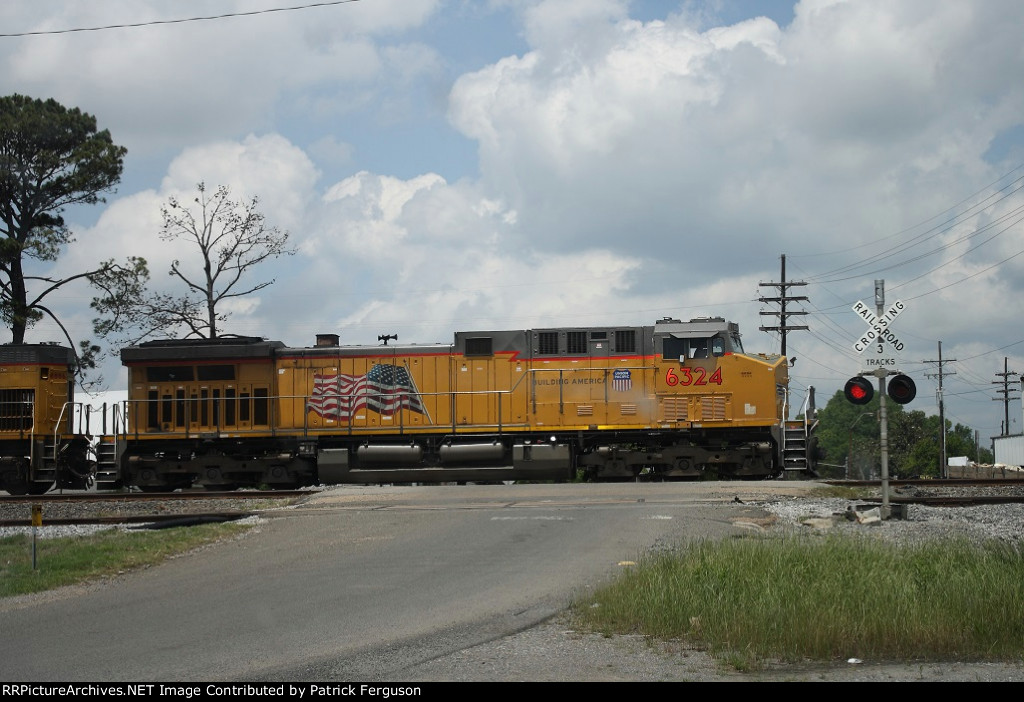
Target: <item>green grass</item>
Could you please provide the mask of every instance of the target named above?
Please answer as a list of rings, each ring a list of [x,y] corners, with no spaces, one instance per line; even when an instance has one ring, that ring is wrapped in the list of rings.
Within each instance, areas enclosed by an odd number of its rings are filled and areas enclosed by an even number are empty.
[[[638,633],[658,639],[676,639],[709,651],[741,670],[765,660],[832,660],[854,658],[881,660],[1024,660],[1024,553],[997,541],[980,546],[957,541],[898,547],[871,538],[835,536],[824,539],[793,538],[747,538],[695,543],[643,559],[614,582],[572,608],[578,626],[605,633]]]
[[[251,528],[241,524],[222,523],[155,530],[124,531],[112,529],[85,536],[36,540],[36,570],[32,568],[32,541],[30,533],[0,538],[0,597],[39,592],[89,580],[112,576],[126,571],[159,563],[171,557],[209,543],[234,536]]]

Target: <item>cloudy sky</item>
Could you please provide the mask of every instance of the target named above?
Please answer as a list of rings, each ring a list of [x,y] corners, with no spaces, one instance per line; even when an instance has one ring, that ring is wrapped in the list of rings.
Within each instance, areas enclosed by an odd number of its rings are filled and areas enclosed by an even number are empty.
[[[816,386],[820,405],[865,365],[853,346],[866,324],[850,309],[859,299],[874,307],[874,279],[884,280],[886,301],[906,304],[891,329],[904,344],[899,364],[918,384],[918,398],[909,408],[937,414],[938,344],[943,348],[947,418],[977,430],[984,444],[1002,429],[999,372],[1024,370],[1024,191],[1024,4],[1016,0],[701,1],[555,0],[364,0],[307,4],[256,0],[161,2],[153,0],[17,0],[0,5],[0,93],[52,98],[89,113],[128,151],[122,183],[103,205],[67,213],[78,239],[52,273],[80,270],[104,258],[136,254],[149,260],[155,286],[169,285],[168,264],[189,254],[158,239],[161,206],[172,196],[191,199],[196,182],[229,185],[238,196],[257,197],[269,223],[289,232],[298,253],[254,273],[277,283],[237,305],[224,331],[311,345],[317,332],[340,333],[344,343],[376,343],[378,334],[398,334],[401,342],[449,342],[455,330],[651,323],[660,317],[724,316],[739,323],[749,351],[779,352],[782,339],[757,327],[778,325],[760,296],[777,296],[783,253],[792,294],[807,296],[787,342],[797,393]],[[89,289],[70,290],[56,303],[76,338],[90,336]],[[42,324],[31,332],[31,341],[60,339],[55,326]],[[1021,433],[1021,403],[1009,410],[1011,433]],[[114,390],[125,383],[115,364],[104,372]]]

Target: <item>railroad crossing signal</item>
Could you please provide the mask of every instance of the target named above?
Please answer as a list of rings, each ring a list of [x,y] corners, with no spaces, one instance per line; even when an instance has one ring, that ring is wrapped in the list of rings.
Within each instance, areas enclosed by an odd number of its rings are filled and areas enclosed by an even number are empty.
[[[904,302],[897,300],[883,314],[882,309],[882,299],[878,295],[878,281],[876,281],[876,296],[879,314],[875,314],[865,303],[859,300],[852,308],[870,327],[853,345],[855,351],[862,354],[867,348],[877,344],[880,355],[885,344],[898,353],[903,350],[904,345],[889,329],[889,325],[905,308]],[[916,385],[911,378],[897,371],[889,380],[886,389],[886,393],[896,404],[905,404],[916,398]],[[861,375],[851,378],[844,387],[844,395],[849,402],[856,405],[865,405],[873,399],[874,389],[870,380]],[[896,365],[896,358],[868,358],[867,364],[876,368],[870,374],[883,380],[891,374],[888,367]]]
[[[878,378],[880,392],[884,392],[898,404],[910,402],[916,396],[916,387],[913,380],[894,369],[890,371],[887,366],[896,366],[895,358],[867,359],[867,364],[875,366],[874,371],[865,371],[848,381],[844,391],[847,398],[853,404],[862,405],[870,401],[874,393],[870,383],[864,376],[872,376]],[[876,345],[879,356],[883,353],[886,343],[896,352],[903,352],[903,343],[888,330],[889,324],[906,308],[899,300],[885,310],[884,280],[875,280],[875,313],[862,302],[855,303],[853,310],[868,323],[869,329],[854,345],[854,350],[859,354],[864,352],[869,346]],[[880,435],[879,442],[881,465],[882,500],[881,515],[884,520],[890,517],[888,457],[887,418],[885,394],[879,400],[878,418]],[[886,378],[891,375],[893,379],[886,389]]]
[[[906,404],[912,401],[916,396],[916,385],[912,378],[903,374],[897,374],[890,377],[887,383],[886,390],[888,397],[898,404]],[[844,388],[844,396],[852,405],[867,405],[874,397],[874,389],[870,379],[860,376],[856,376],[848,380]],[[883,369],[880,373],[887,373]]]

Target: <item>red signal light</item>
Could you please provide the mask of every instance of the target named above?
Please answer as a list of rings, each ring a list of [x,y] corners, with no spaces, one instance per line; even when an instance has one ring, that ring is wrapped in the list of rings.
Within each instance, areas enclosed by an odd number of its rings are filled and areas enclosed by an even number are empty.
[[[844,388],[844,395],[849,402],[856,405],[864,405],[868,403],[872,400],[874,393],[874,389],[869,379],[858,376],[850,379],[846,384]]]
[[[902,374],[897,374],[888,381],[887,393],[892,400],[899,404],[905,404],[911,402],[916,396],[916,385],[910,377]]]

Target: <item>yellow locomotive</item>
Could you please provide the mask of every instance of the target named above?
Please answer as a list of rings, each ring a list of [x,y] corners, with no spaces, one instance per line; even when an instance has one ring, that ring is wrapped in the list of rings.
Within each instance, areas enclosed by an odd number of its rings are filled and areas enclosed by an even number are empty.
[[[12,494],[43,494],[55,485],[67,488],[85,488],[91,484],[96,463],[93,459],[92,437],[88,433],[88,414],[74,400],[74,354],[71,349],[55,344],[5,344],[0,347],[0,488]]]
[[[335,335],[321,335],[312,347],[294,347],[253,337],[158,341],[122,349],[122,360],[129,373],[126,425],[115,437],[118,482],[150,490],[163,490],[199,484],[212,489],[245,486],[289,487],[317,483],[440,482],[496,480],[566,480],[581,472],[591,479],[702,476],[769,478],[788,470],[814,471],[813,458],[807,448],[813,425],[789,420],[788,367],[785,357],[744,353],[737,325],[718,317],[684,321],[664,319],[651,326],[457,332],[453,344],[342,346]]]

